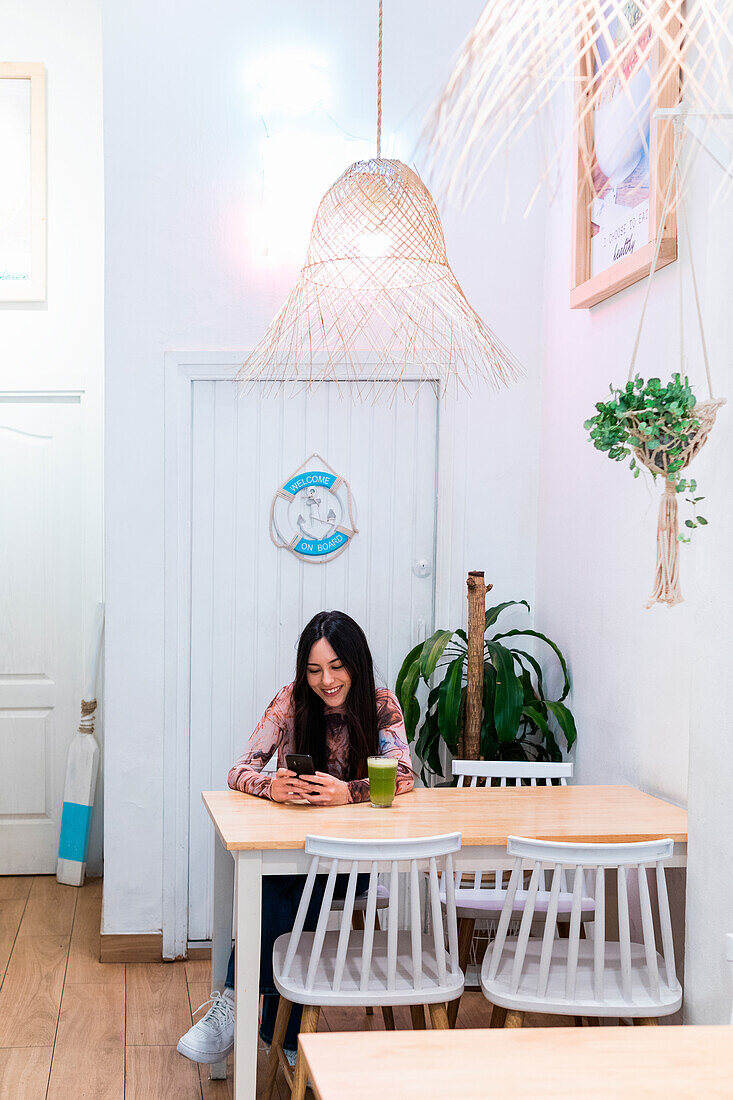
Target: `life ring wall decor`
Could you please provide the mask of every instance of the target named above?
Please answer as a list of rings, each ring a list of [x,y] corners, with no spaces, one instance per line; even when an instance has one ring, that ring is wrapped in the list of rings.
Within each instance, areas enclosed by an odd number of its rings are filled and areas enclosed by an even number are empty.
[[[344,551],[358,531],[354,518],[354,504],[350,486],[344,477],[336,472],[318,453],[313,453],[277,490],[273,498],[270,514],[270,536],[275,546],[289,551],[301,560],[313,563],[323,563],[332,560]]]

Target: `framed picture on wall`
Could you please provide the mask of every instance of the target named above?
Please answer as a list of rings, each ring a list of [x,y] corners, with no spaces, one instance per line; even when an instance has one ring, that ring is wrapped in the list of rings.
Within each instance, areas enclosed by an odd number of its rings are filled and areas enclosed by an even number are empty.
[[[589,308],[650,274],[674,160],[674,130],[670,119],[654,119],[656,108],[675,106],[679,100],[679,68],[671,63],[661,41],[654,39],[640,8],[633,0],[620,6],[616,0],[609,0],[602,30],[591,24],[581,36],[576,73],[576,167],[572,217],[572,266],[570,308]],[[674,195],[670,195],[656,268],[669,264],[677,258],[677,237]],[[672,35],[679,30],[671,8],[667,28]]]
[[[46,141],[45,68],[41,63],[0,63],[0,302],[43,301],[46,295]]]

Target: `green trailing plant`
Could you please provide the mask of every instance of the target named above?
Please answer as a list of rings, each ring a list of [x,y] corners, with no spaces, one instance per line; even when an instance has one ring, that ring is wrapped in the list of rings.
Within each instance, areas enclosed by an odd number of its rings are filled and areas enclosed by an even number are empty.
[[[574,716],[565,703],[570,687],[566,661],[556,644],[544,635],[530,628],[496,632],[497,619],[509,607],[524,606],[529,613],[529,604],[525,600],[503,602],[485,612],[483,708],[479,750],[483,759],[560,761],[562,757],[556,734],[561,733],[569,750],[577,738]],[[408,740],[415,743],[416,754],[422,762],[422,774],[425,781],[426,769],[444,776],[440,752],[443,743],[454,756],[458,752],[465,716],[467,655],[467,635],[463,629],[436,631],[430,638],[414,647],[404,660],[396,682],[396,692],[404,713]],[[548,697],[542,665],[533,654],[520,647],[520,639],[536,639],[548,647],[562,673],[562,687],[558,699]],[[429,687],[425,704],[418,699],[418,689],[421,682]]]
[[[655,478],[660,474],[673,484],[677,494],[687,493],[686,500],[692,510],[691,517],[684,521],[688,531],[707,524],[707,519],[699,513],[699,504],[705,498],[697,495],[697,482],[682,475],[687,459],[685,454],[692,438],[701,426],[695,412],[696,400],[687,378],[676,372],[665,386],[658,377],[647,380],[637,376],[622,388],[610,387],[611,399],[595,404],[596,414],[583,423],[595,448],[607,454],[614,461],[629,459],[629,467],[636,479],[641,474],[640,460]],[[689,541],[689,535],[679,534],[680,541]]]

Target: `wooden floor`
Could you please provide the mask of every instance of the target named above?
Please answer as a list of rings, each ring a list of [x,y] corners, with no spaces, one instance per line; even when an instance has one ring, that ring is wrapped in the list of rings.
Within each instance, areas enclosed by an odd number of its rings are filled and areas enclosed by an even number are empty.
[[[210,996],[208,961],[142,964],[99,964],[101,880],[91,880],[81,889],[59,885],[52,876],[0,877],[0,1100],[206,1100],[232,1097],[231,1059],[227,1082],[211,1082],[206,1065],[199,1067],[176,1052],[178,1038],[192,1023],[192,1012]],[[362,1010],[327,1009],[322,1015],[320,1029],[343,1031],[383,1026],[380,1012],[368,1018]],[[461,1003],[458,1027],[480,1027],[488,1025],[489,1008],[481,993],[467,993]],[[526,1024],[561,1025],[573,1022],[565,1017],[528,1017]],[[408,1009],[395,1009],[397,1028],[410,1026]],[[278,1100],[289,1100],[280,1075]],[[265,1053],[260,1054],[260,1074],[264,1071]]]

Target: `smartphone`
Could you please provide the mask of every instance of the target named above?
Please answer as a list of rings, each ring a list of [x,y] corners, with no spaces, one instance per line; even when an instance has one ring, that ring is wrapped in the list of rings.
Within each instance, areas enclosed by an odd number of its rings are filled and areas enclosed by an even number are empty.
[[[298,777],[316,774],[312,758],[309,754],[285,754],[286,767],[290,770],[295,772]]]

